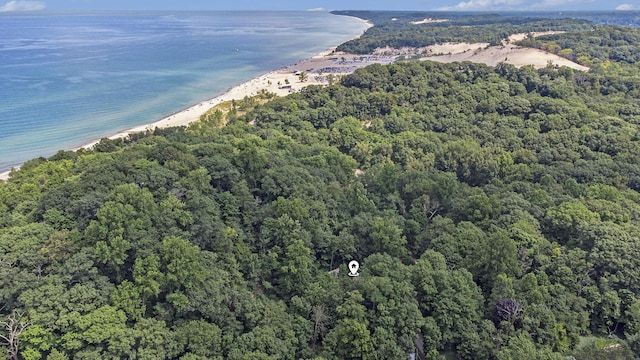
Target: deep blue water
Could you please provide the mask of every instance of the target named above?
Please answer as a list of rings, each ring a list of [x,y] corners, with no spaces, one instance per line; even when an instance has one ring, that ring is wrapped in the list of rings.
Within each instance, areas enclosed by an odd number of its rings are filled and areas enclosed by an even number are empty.
[[[358,19],[321,12],[241,12],[76,13],[0,14],[0,172],[34,157],[51,155],[60,149],[69,149],[87,142],[134,126],[152,122],[208,98],[221,94],[234,85],[276,68],[282,67],[337,45],[362,33],[367,27]]]

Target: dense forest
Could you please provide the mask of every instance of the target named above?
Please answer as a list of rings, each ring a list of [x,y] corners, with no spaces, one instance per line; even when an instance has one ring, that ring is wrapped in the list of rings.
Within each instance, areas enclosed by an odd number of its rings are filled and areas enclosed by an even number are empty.
[[[541,69],[504,64],[494,67],[469,63],[408,62],[366,67],[328,87],[310,86],[298,93],[267,101],[262,96],[232,103],[230,112],[214,112],[192,127],[163,129],[118,140],[103,139],[92,151],[64,152],[30,161],[0,186],[0,338],[9,359],[405,359],[414,353],[420,359],[634,359],[640,356],[640,85],[633,76],[619,77],[603,68],[587,73],[551,66]],[[349,277],[347,264],[354,259],[360,262],[359,277]]]
[[[375,26],[371,27],[360,37],[340,45],[337,50],[349,53],[362,54],[371,53],[378,48],[389,46],[394,48],[411,47],[417,48],[441,43],[452,42],[488,43],[492,45],[499,45],[512,34],[545,31],[572,31],[583,32],[594,29],[595,25],[587,20],[566,18],[567,19],[546,19],[531,17],[519,17],[495,15],[468,15],[451,13],[376,12],[362,11],[333,11],[334,14],[355,16],[372,22]],[[428,18],[441,21],[424,24],[414,24],[413,22]]]
[[[619,66],[635,65],[640,63],[640,29],[616,26],[598,26],[591,31],[586,32],[572,31],[568,33],[549,35],[536,38],[528,38],[518,43],[523,46],[538,48],[563,56],[569,59],[591,67],[600,65],[607,66],[613,63]]]

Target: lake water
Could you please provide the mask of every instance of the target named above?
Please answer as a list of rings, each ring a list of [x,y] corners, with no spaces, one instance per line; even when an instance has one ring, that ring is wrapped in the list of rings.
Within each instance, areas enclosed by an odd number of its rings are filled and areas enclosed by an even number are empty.
[[[69,149],[134,126],[149,123],[203,100],[219,95],[231,87],[261,74],[311,56],[357,36],[368,27],[356,18],[333,15],[325,12],[239,12],[62,13],[24,14],[0,14],[0,172],[39,156],[50,156],[60,149]]]

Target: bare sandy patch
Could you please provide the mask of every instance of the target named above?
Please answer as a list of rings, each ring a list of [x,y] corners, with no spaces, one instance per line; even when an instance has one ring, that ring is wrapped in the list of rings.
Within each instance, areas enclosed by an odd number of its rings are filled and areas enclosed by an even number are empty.
[[[560,31],[546,31],[544,32],[522,33],[512,35],[507,39],[503,41],[501,46],[492,46],[488,43],[446,43],[417,48],[406,47],[400,48],[383,47],[375,50],[374,54],[389,56],[417,58],[421,60],[430,60],[447,63],[467,61],[487,64],[491,66],[495,66],[502,62],[509,63],[519,67],[526,65],[532,65],[536,68],[546,67],[549,63],[560,66],[566,66],[576,70],[586,71],[590,69],[567,59],[551,53],[536,49],[517,46],[513,44],[530,36],[534,37],[553,34],[564,33]]]
[[[373,53],[380,56],[396,56],[394,57],[403,56],[407,57],[422,56],[427,56],[462,53],[468,51],[472,51],[488,47],[490,43],[444,43],[442,44],[437,44],[424,47],[414,48],[416,47],[405,47],[399,48],[385,47],[377,48]]]
[[[495,66],[502,62],[512,64],[518,67],[529,65],[539,68],[545,67],[550,64],[561,66],[566,66],[575,70],[588,71],[589,68],[581,65],[555,54],[536,49],[517,46],[513,44],[526,38],[530,35],[534,37],[560,33],[564,33],[559,31],[548,31],[544,32],[540,32],[513,34],[499,46],[491,46],[487,43],[478,43],[474,44],[464,43],[455,44],[449,43],[426,47],[428,54],[420,60],[429,60],[446,63],[467,61],[480,63],[484,63],[491,66]]]
[[[436,55],[440,55],[457,54],[471,52],[480,50],[488,47],[490,43],[446,43],[442,44],[438,44],[429,46],[424,48],[429,54]]]
[[[573,69],[587,72],[590,68],[578,64],[560,56],[537,49],[520,47],[509,44],[501,46],[494,46],[478,50],[459,53],[455,53],[425,57],[420,60],[430,60],[444,63],[469,61],[479,63],[484,63],[490,66],[495,66],[502,62],[512,64],[518,67],[528,65],[532,65],[536,68],[543,68],[550,64],[561,66],[566,66]]]
[[[439,19],[425,18],[425,19],[418,21],[412,21],[411,24],[416,25],[424,24],[435,23],[449,22],[451,20],[445,19]]]
[[[530,35],[534,37],[557,34],[565,33],[565,31],[547,31],[543,32],[521,33],[510,35],[508,39],[510,43],[511,42],[515,42],[520,41],[525,39]]]

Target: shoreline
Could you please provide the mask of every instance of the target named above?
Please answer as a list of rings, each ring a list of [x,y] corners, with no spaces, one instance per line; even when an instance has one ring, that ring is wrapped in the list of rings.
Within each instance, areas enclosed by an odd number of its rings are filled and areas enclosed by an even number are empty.
[[[251,79],[231,87],[225,92],[212,98],[206,99],[151,123],[136,126],[101,138],[88,141],[79,146],[72,148],[68,151],[77,151],[81,149],[89,150],[103,138],[113,139],[124,138],[131,134],[176,126],[187,126],[195,121],[199,121],[201,116],[214,107],[222,103],[234,100],[238,100],[257,95],[259,91],[266,90],[275,94],[280,97],[284,96],[293,91],[283,91],[279,86],[287,77],[282,77],[288,73],[296,79],[295,71],[304,64],[312,63],[317,65],[318,61],[313,59],[322,59],[336,52],[337,45],[310,57],[303,59],[293,64],[277,69],[269,71]],[[309,80],[295,84],[291,82],[292,90],[298,90],[295,85],[300,89],[310,85],[328,85],[327,79],[312,79],[309,75]],[[374,26],[371,21],[351,16],[353,18],[367,25],[366,29],[353,39],[360,38],[368,29]],[[0,180],[7,180],[10,170],[0,173]],[[352,73],[355,69],[351,71],[335,73],[339,77]],[[340,54],[354,57],[359,55],[347,54]],[[274,89],[273,80],[276,80],[275,85],[279,87]],[[312,71],[318,69],[312,68]],[[308,72],[306,70],[299,71]],[[19,166],[14,169],[19,169]]]
[[[222,94],[197,103],[154,122],[141,125],[127,129],[105,137],[109,139],[123,138],[133,133],[137,133],[160,128],[165,128],[177,126],[187,126],[194,122],[199,121],[201,116],[214,107],[222,103],[254,96],[265,90],[280,97],[296,92],[310,85],[329,85],[329,74],[337,78],[350,74],[359,68],[376,63],[383,64],[391,63],[396,60],[396,56],[365,56],[335,53],[335,46],[311,57],[301,60],[288,66],[267,72],[230,88]],[[89,141],[70,150],[90,149],[103,138]],[[306,73],[308,77],[304,82],[300,80],[298,73]]]
[[[372,55],[358,55],[335,52],[336,47],[332,47],[313,56],[281,68],[273,70],[248,80],[230,88],[224,93],[202,101],[155,121],[123,130],[110,135],[88,141],[67,151],[89,150],[103,138],[114,139],[125,138],[131,134],[178,126],[186,126],[200,120],[201,116],[214,107],[222,103],[254,96],[265,90],[280,97],[296,92],[309,85],[317,85],[326,86],[331,82],[360,68],[373,64],[391,64],[406,54],[404,49],[379,49]],[[431,56],[421,56],[419,60],[428,60],[442,62],[469,61],[483,63],[493,66],[502,61],[519,66],[531,64],[538,68],[546,66],[549,61],[583,71],[588,71],[589,69],[553,54],[546,53],[540,50],[519,47],[505,42],[500,46],[488,47],[488,44],[446,43],[419,49],[408,49],[414,52],[421,51],[429,51]],[[17,166],[0,173],[0,181],[8,181],[11,172],[19,170],[20,166]],[[302,81],[299,75],[301,73],[307,74],[307,80]],[[359,19],[370,27],[374,25],[367,20]],[[522,34],[516,34],[511,37],[512,41],[519,40],[515,37]]]
[[[383,56],[362,56],[335,52],[336,47],[332,47],[313,56],[281,68],[273,70],[248,80],[230,88],[226,92],[199,102],[155,121],[130,128],[97,139],[93,139],[65,151],[77,151],[81,149],[89,150],[103,138],[114,139],[125,138],[131,134],[177,126],[187,126],[192,123],[200,120],[200,117],[212,108],[222,103],[254,96],[264,89],[281,97],[310,85],[327,85],[330,81],[330,74],[337,78],[351,73],[357,69],[375,63],[390,63],[395,61],[395,57]],[[21,164],[0,173],[0,181],[7,181],[12,171],[19,171]],[[299,77],[299,73],[307,73],[308,78],[303,83]],[[355,18],[371,27],[372,23],[363,19]],[[364,32],[353,38],[361,37]]]

